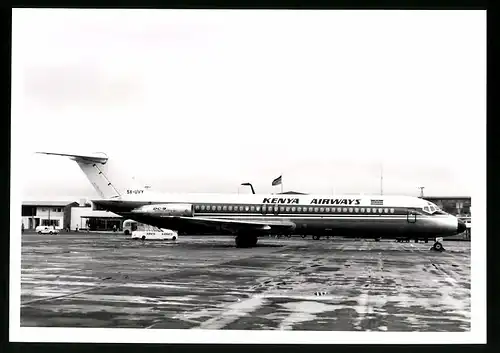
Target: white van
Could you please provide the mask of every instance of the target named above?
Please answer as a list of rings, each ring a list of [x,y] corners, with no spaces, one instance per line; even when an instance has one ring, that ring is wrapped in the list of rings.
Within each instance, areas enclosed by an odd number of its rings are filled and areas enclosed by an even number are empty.
[[[158,228],[154,230],[137,230],[132,232],[132,239],[141,240],[171,240],[176,241],[178,237],[178,232],[171,230],[165,230]]]

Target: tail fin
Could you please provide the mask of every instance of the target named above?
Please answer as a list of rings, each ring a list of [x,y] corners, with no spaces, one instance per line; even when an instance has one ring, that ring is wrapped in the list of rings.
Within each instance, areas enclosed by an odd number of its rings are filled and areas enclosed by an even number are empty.
[[[38,152],[36,153],[50,155],[65,156],[77,162],[77,163],[85,174],[97,192],[101,197],[106,199],[111,198],[118,198],[122,196],[119,187],[110,180],[109,175],[109,171],[108,156],[104,153],[100,152],[89,155],[84,155],[68,154],[45,152]]]

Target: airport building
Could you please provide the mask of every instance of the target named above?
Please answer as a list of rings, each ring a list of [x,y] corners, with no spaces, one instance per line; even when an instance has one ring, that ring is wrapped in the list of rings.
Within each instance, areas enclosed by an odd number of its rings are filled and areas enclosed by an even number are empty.
[[[108,211],[102,211],[92,210],[91,204],[81,200],[80,202],[72,201],[24,201],[22,204],[22,224],[25,230],[35,230],[37,226],[53,226],[60,229],[103,231],[112,230],[114,225],[121,231],[124,219],[120,216]]]

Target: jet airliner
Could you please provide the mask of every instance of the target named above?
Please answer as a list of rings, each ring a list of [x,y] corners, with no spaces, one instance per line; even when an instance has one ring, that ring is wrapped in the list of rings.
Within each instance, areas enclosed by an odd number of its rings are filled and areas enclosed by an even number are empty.
[[[83,154],[68,154],[45,152],[36,153],[69,157],[78,164],[101,198],[92,201],[94,209],[107,210],[127,218],[161,228],[165,228],[193,234],[216,231],[223,235],[235,235],[236,247],[252,247],[256,245],[259,236],[274,234],[288,235],[297,234],[311,234],[317,240],[323,235],[332,235],[362,238],[419,239],[435,238],[434,249],[442,250],[441,238],[461,233],[466,230],[466,225],[456,217],[443,211],[433,203],[416,197],[404,196],[301,195],[217,194],[162,194],[127,183],[120,185],[117,177],[122,175],[112,168],[109,157],[105,153]]]

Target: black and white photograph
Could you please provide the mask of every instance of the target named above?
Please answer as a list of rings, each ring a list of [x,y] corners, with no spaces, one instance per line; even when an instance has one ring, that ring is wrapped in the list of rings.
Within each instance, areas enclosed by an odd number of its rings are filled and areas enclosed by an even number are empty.
[[[292,10],[44,9],[25,8],[12,10],[12,106],[10,280],[10,341],[22,342],[219,343],[485,343],[486,334],[486,10]]]

